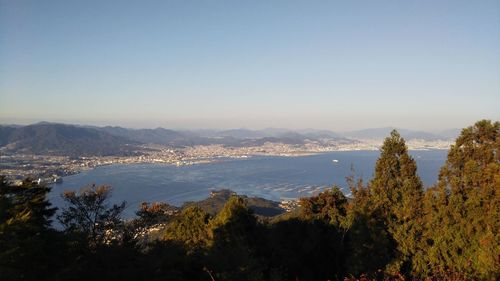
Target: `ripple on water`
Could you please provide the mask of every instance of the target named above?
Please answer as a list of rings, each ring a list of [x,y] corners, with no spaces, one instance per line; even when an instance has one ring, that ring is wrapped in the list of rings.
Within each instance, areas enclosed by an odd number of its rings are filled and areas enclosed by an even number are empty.
[[[125,212],[125,216],[132,216],[141,202],[162,201],[178,206],[187,201],[194,201],[207,198],[211,190],[225,188],[229,188],[240,194],[262,197],[268,199],[277,200],[315,195],[335,184],[342,188],[343,192],[349,192],[344,177],[351,175],[351,164],[356,168],[356,173],[366,180],[373,174],[373,167],[380,152],[374,151],[355,151],[353,152],[338,152],[299,157],[261,157],[244,160],[232,160],[224,162],[179,167],[161,164],[113,165],[105,166],[64,178],[63,184],[55,185],[49,197],[53,204],[57,206],[64,205],[59,195],[64,189],[75,190],[92,183],[101,184],[110,184],[113,188],[112,202],[119,202],[123,200],[128,202],[129,206]],[[425,185],[432,185],[437,178],[437,173],[445,160],[447,151],[418,151],[420,158],[416,159],[419,173]],[[335,166],[331,164],[332,159],[338,159],[339,163]]]

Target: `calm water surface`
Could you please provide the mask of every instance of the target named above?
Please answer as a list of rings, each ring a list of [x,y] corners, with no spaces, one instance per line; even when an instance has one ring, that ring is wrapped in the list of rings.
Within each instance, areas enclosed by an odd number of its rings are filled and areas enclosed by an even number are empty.
[[[179,206],[188,201],[198,200],[206,198],[211,190],[227,188],[244,195],[261,197],[273,200],[277,200],[302,197],[314,195],[335,184],[342,188],[345,194],[350,194],[344,177],[351,175],[351,165],[355,170],[357,175],[368,181],[372,176],[376,160],[379,156],[379,151],[351,151],[347,152],[335,152],[299,157],[258,157],[180,167],[162,164],[150,164],[116,165],[104,166],[72,176],[65,177],[62,184],[54,185],[50,195],[51,200],[54,205],[60,207],[64,205],[60,196],[63,190],[78,190],[82,187],[94,183],[98,185],[105,184],[113,186],[112,201],[117,202],[125,200],[128,206],[124,213],[126,217],[132,217],[141,202],[161,201]],[[432,185],[437,179],[439,169],[446,159],[447,151],[443,150],[433,150],[429,151],[410,151],[411,154],[417,162],[419,174],[426,187]]]

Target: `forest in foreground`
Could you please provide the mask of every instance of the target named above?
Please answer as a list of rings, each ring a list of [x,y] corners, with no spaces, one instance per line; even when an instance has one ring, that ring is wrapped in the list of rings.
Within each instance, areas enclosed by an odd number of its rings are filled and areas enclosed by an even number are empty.
[[[417,173],[416,163],[409,154],[404,140],[395,130],[385,140],[371,180],[366,183],[352,176],[348,178],[352,196],[346,197],[336,186],[314,197],[300,199],[300,207],[294,211],[270,218],[256,215],[249,207],[246,197],[232,195],[217,212],[207,212],[195,204],[179,209],[160,202],[142,203],[134,220],[124,221],[120,216],[126,204],[110,205],[111,188],[106,186],[89,186],[78,192],[66,192],[62,195],[68,206],[57,213],[46,197],[50,189],[27,178],[20,187],[12,185],[4,177],[0,177],[0,280],[212,280],[367,280],[498,280],[500,276],[500,194],[500,122],[483,120],[465,129],[450,148],[447,160],[440,171],[438,182],[425,190]]]

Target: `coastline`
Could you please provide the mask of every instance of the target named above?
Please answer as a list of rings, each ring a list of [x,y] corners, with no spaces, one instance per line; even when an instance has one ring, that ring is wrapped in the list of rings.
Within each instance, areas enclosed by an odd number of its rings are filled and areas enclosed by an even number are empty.
[[[114,187],[115,200],[124,200],[135,206],[141,201],[164,201],[179,207],[186,201],[200,200],[212,190],[229,189],[239,194],[264,198],[279,202],[314,195],[334,185],[339,186],[349,197],[349,188],[344,178],[352,173],[351,167],[354,165],[357,176],[367,180],[372,177],[373,167],[379,155],[379,151],[338,151],[327,153],[320,153],[307,157],[257,156],[245,159],[215,159],[213,164],[207,165],[196,165],[177,167],[171,164],[157,163],[124,164],[108,165],[89,170],[80,174],[64,178],[62,184],[53,185],[54,198],[58,196],[63,190],[78,190],[82,187],[92,183],[110,185]],[[426,152],[412,152],[412,156],[419,162],[419,171],[426,186],[432,185],[436,181],[438,167],[441,167],[447,152],[442,150],[437,150]]]
[[[134,156],[100,156],[78,157],[22,154],[18,155],[4,155],[0,156],[1,169],[0,174],[5,176],[15,184],[20,184],[23,178],[30,177],[43,184],[56,184],[62,181],[64,177],[70,176],[102,166],[118,164],[163,164],[175,166],[184,166],[214,163],[229,160],[242,160],[257,157],[303,157],[334,152],[365,151],[377,151],[381,145],[380,140],[373,140],[353,145],[321,146],[312,146],[277,144],[267,143],[261,146],[253,147],[225,147],[221,145],[196,146],[181,148],[176,148],[154,145],[147,145],[143,146],[142,154]],[[409,151],[444,150],[450,149],[447,143],[432,144],[420,141],[414,142],[409,141],[408,146]]]

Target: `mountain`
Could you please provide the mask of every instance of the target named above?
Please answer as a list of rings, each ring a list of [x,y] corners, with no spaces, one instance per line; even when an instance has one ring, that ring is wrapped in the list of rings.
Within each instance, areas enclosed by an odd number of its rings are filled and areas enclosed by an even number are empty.
[[[227,130],[221,131],[216,134],[216,136],[223,137],[230,137],[238,139],[256,139],[270,136],[270,135],[262,131],[257,131],[246,129],[230,129],[232,130]]]
[[[9,125],[10,126],[0,126],[0,147],[7,145],[9,143],[9,139],[11,135],[17,128]]]
[[[234,129],[218,131],[216,130],[198,130],[193,132],[205,137],[212,138],[231,138],[239,140],[246,140],[242,143],[247,143],[251,140],[258,143],[262,143],[263,141],[293,143],[301,143],[306,139],[316,140],[317,139],[343,139],[344,137],[337,133],[326,130],[305,129],[293,131],[295,130],[279,128],[268,128],[260,130],[253,130],[241,128],[239,129]]]
[[[266,136],[276,136],[289,132],[293,131],[292,130],[283,128],[266,128],[261,130],[264,133],[268,135]]]
[[[159,144],[175,146],[185,146],[200,145],[219,144],[227,146],[259,146],[267,142],[291,144],[303,144],[306,139],[327,139],[338,138],[339,135],[329,131],[307,130],[305,135],[290,130],[282,129],[272,129],[256,130],[242,129],[220,130],[175,131],[162,128],[150,129],[130,129],[119,127],[112,127],[108,126],[100,128],[98,127],[92,127],[98,130],[117,136],[125,138],[142,143]]]
[[[124,138],[111,135],[95,129],[82,127],[71,125],[47,123],[39,123],[31,125],[19,127],[0,126],[0,143],[4,150],[8,152],[38,154],[75,156],[98,156],[121,155],[130,155],[135,154],[135,149],[134,145],[139,143]]]
[[[233,147],[260,146],[266,143],[282,143],[292,145],[302,145],[309,141],[316,141],[325,144],[331,141],[347,143],[365,139],[382,139],[388,136],[394,127],[375,128],[346,132],[342,134],[326,130],[305,129],[296,131],[279,128],[269,128],[261,130],[242,129],[181,131],[162,128],[148,129],[133,129],[109,126],[103,127],[79,126],[41,122],[36,124],[25,126],[16,126],[12,125],[0,126],[0,150],[9,153],[21,153],[82,156],[135,155],[141,150],[137,145],[144,144],[156,144],[179,147],[216,144]],[[414,139],[433,140],[448,140],[458,135],[458,130],[448,130],[431,133],[404,129],[397,129],[406,140]]]
[[[395,129],[401,134],[401,136],[407,140],[416,139],[421,139],[429,141],[436,140],[444,139],[448,139],[448,137],[438,135],[427,132],[421,131],[417,131],[405,129],[400,129],[392,127],[384,127],[382,128],[374,128],[352,131],[344,132],[343,135],[347,137],[360,140],[365,139],[383,139],[390,135],[390,132]]]
[[[449,139],[456,139],[460,134],[462,130],[463,129],[454,128],[452,129],[450,129],[433,132],[435,134],[441,137]]]
[[[239,139],[257,139],[269,137],[280,137],[285,134],[294,133],[294,131],[288,129],[276,128],[268,128],[260,130],[253,130],[242,128],[237,129],[221,130],[198,130],[191,132],[196,133],[201,136],[212,138],[226,138],[224,137]]]
[[[340,139],[345,137],[335,132],[327,130],[326,130],[304,129],[302,130],[298,130],[297,132],[306,136],[310,138],[319,139]]]
[[[162,128],[150,129],[131,129],[119,127],[113,127],[107,126],[96,129],[105,132],[111,135],[125,138],[137,142],[145,144],[156,144],[167,145],[177,147],[200,145],[220,144],[227,145],[239,145],[240,140],[230,136],[218,136],[217,134],[212,137],[201,136],[195,132],[189,131],[176,131]]]
[[[280,133],[276,132],[276,136],[271,136],[259,138],[251,139],[243,139],[239,145],[240,146],[260,146],[266,143],[280,143],[294,145],[299,145],[304,144],[307,139],[313,140],[316,138],[311,138],[301,134],[291,131],[287,131]]]
[[[100,127],[90,126],[80,126],[42,122],[35,124],[26,126],[0,126],[0,146],[5,152],[20,153],[79,156],[90,156],[127,155],[134,154],[138,149],[133,145],[144,144],[158,144],[179,147],[217,144],[236,147],[247,146],[260,146],[267,142],[297,145],[304,144],[307,139],[329,138],[333,133],[309,131],[303,134],[283,129],[274,129],[256,130],[240,129],[216,131],[208,131],[212,137],[204,136],[195,131],[178,131],[161,128],[151,129],[131,129],[113,126]]]
[[[141,143],[168,144],[186,139],[185,135],[179,132],[162,128],[150,129],[129,129],[120,127],[116,127],[106,126],[107,127],[98,128],[98,130],[105,132],[111,135],[121,137],[135,141]]]

